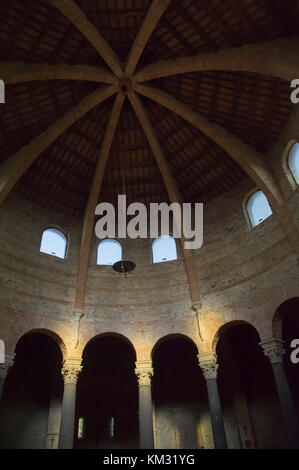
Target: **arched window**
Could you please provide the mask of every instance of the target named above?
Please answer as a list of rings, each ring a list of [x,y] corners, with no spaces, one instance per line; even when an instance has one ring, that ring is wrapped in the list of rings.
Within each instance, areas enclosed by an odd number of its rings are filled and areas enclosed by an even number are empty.
[[[295,143],[292,147],[288,155],[288,167],[297,185],[298,183],[299,185],[299,144]]]
[[[248,200],[247,205],[247,210],[251,224],[253,227],[259,224],[272,215],[272,211],[267,199],[264,193],[260,189],[251,195]]]
[[[97,259],[97,265],[112,265],[116,262],[122,260],[122,248],[121,244],[117,240],[111,239],[105,239],[98,244]]]
[[[152,251],[153,263],[165,262],[177,259],[177,252],[175,239],[170,235],[163,235],[153,241],[152,246]]]
[[[67,243],[67,238],[63,233],[58,230],[53,228],[49,228],[44,231],[42,237],[40,249],[40,252],[44,253],[61,258],[65,259],[66,255]]]

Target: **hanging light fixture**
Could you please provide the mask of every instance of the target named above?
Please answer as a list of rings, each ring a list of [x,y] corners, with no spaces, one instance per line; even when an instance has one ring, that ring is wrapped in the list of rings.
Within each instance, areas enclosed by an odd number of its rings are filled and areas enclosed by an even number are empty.
[[[126,274],[129,272],[133,271],[135,268],[135,263],[131,261],[126,261],[128,260],[122,261],[122,260],[113,264],[113,269],[117,272],[121,273],[122,274]]]
[[[126,260],[122,260],[115,262],[113,265],[113,270],[121,274],[125,274],[126,277],[128,275],[126,274],[134,270],[136,266],[134,262]],[[123,193],[125,196],[125,174],[123,177]]]

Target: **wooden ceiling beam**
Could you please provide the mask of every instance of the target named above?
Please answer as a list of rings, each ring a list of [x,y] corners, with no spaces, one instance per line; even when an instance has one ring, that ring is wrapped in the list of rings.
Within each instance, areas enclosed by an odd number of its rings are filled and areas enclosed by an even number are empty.
[[[136,169],[136,170],[148,168],[149,169],[155,168],[156,166],[155,160],[154,160],[145,159],[141,161],[137,160],[136,162],[133,161],[129,163],[127,162],[122,165],[114,165],[113,163],[109,163],[109,166],[106,168],[112,171],[117,170],[123,170],[128,169],[128,170],[132,169]],[[146,148],[147,151],[151,152],[151,148]],[[111,150],[111,154],[114,153]]]
[[[84,6],[84,9],[92,14],[99,13],[100,17],[104,18],[115,19],[115,17],[120,18],[135,17],[146,16],[147,10],[147,9],[140,8],[128,9],[124,11],[118,10],[105,10],[99,9],[100,4],[98,7],[95,3],[95,5],[88,5]]]
[[[102,83],[115,84],[118,80],[108,71],[103,68],[81,65],[69,65],[59,64],[55,65],[15,62],[8,62],[0,62],[0,78],[7,84],[44,80],[67,80],[90,81]]]
[[[162,61],[144,67],[137,72],[134,78],[134,82],[138,83],[158,78],[180,74],[201,71],[234,71],[258,73],[277,77],[289,81],[299,76],[299,64],[298,60],[299,48],[299,37],[294,37],[291,39],[280,39],[269,41],[259,45],[247,45],[237,48],[238,47],[224,49],[214,52],[204,53],[199,55]]]
[[[252,179],[256,184],[265,194],[274,212],[279,219],[295,251],[299,256],[299,234],[291,214],[289,211],[274,174],[261,154],[252,147],[246,144],[233,134],[229,132],[217,124],[210,121],[202,115],[197,113],[187,106],[166,93],[154,88],[142,85],[136,85],[135,90],[139,93],[157,102],[188,121],[215,142],[229,154],[243,169]]]
[[[225,19],[222,14],[218,13],[217,9],[212,7],[210,3],[210,0],[201,0],[201,4],[204,9],[207,13],[213,20],[215,24],[219,25],[222,31],[222,32],[231,45],[236,46],[240,44],[238,36],[230,26],[230,24],[225,21]]]
[[[150,177],[142,176],[130,179],[126,178],[126,189],[129,189],[128,190],[133,187],[140,186],[146,184],[151,184],[155,185],[160,183],[159,179],[160,177],[160,173],[156,171],[158,169],[154,168],[155,172],[155,174]],[[123,189],[123,178],[120,176],[114,178],[114,175],[110,174],[109,176],[105,175],[105,181],[109,186],[113,181],[117,188]],[[113,190],[115,190],[115,187],[113,186]]]
[[[206,29],[199,24],[181,3],[182,2],[176,2],[175,6],[174,7],[175,10],[181,17],[193,30],[195,32],[204,39],[204,41],[209,48],[212,46],[213,48],[218,49],[218,45]]]
[[[182,198],[180,194],[175,180],[173,176],[167,161],[156,136],[153,128],[146,111],[138,96],[133,91],[127,94],[138,117],[142,127],[148,140],[160,171],[171,203],[177,202],[181,204],[182,202]],[[186,270],[189,286],[192,305],[197,305],[201,304],[201,300],[198,276],[196,266],[193,250],[185,249],[184,244],[186,241],[182,233],[181,241],[182,249],[184,257]]]
[[[247,34],[250,38],[250,42],[256,42],[263,39],[263,33],[259,27],[252,21],[252,18],[247,10],[246,6],[243,6],[242,2],[235,3],[235,0],[227,0],[228,5],[228,9],[233,9],[235,15],[237,19],[239,24],[242,28]]]
[[[73,24],[74,24],[81,33],[97,51],[113,72],[117,77],[121,77],[123,73],[122,67],[119,59],[113,50],[107,42],[101,35],[95,26],[94,26],[81,9],[73,0],[47,0],[56,8]]]
[[[30,143],[24,146],[14,155],[8,158],[0,167],[0,204],[2,204],[6,197],[17,182],[25,172],[43,151],[58,137],[67,129],[78,120],[96,106],[103,102],[106,99],[116,93],[117,89],[116,85],[112,85],[97,90],[80,101],[79,104],[70,110],[38,136],[33,139]]]
[[[174,169],[178,174],[188,168],[194,163],[201,160],[201,156],[206,155],[212,156],[214,162],[217,161],[215,155],[211,151],[211,142],[208,146],[207,142],[203,142],[202,138],[198,132],[196,136],[194,134],[194,129],[192,134],[193,140],[186,136],[186,140],[179,144],[167,141],[172,138],[174,138],[179,131],[183,129],[181,120],[168,133],[164,133],[162,124],[165,119],[165,117],[160,121],[155,120],[155,129],[160,136],[163,143],[163,147],[167,153],[169,162],[172,166],[172,159],[175,159],[183,153],[190,149],[195,149],[195,155],[188,160],[184,160],[182,164],[182,158],[180,158],[181,161],[179,165],[175,164]],[[220,147],[215,146],[215,150]],[[204,163],[203,159],[200,163]],[[206,164],[210,164],[206,160]]]
[[[50,162],[47,161],[48,165],[40,166],[33,171],[28,178],[37,178],[39,174],[40,176],[54,185],[64,190],[68,190],[72,193],[74,198],[78,197],[78,191],[82,195],[86,190],[89,186],[84,179],[80,180],[79,176],[71,172],[65,176],[61,176],[61,172],[59,166],[56,165],[56,162],[54,162],[55,166]]]
[[[178,177],[183,177],[186,172],[190,171],[194,174],[197,174],[198,178],[200,178],[200,180],[204,179],[205,176],[211,172],[212,172],[215,167],[222,168],[226,166],[228,162],[227,163],[227,159],[221,160],[215,160],[213,166],[209,165],[208,167],[202,168],[196,165],[197,160],[201,163],[200,161],[201,153],[199,153],[198,156],[193,157],[190,161],[185,164],[178,167],[179,168],[174,168],[175,172]],[[202,150],[202,155],[206,155],[206,150]]]
[[[157,193],[152,190],[150,191],[142,191],[139,193],[137,198],[136,198],[129,194],[127,194],[127,203],[139,201],[137,202],[141,202],[146,199],[150,202],[170,202],[166,199],[168,198],[168,194],[166,190],[165,190],[165,194],[161,193],[162,192]],[[117,203],[117,195],[113,194],[113,195],[109,192],[101,192],[101,200],[109,199],[111,203]],[[165,189],[164,185],[163,183],[163,189]],[[114,196],[114,201],[111,197],[113,198]]]
[[[188,42],[189,41],[185,39],[183,35],[181,35],[175,27],[165,19],[164,20],[163,18],[162,23],[165,28],[177,42],[181,48],[182,46],[186,54],[196,54],[196,50],[193,48],[192,44]]]
[[[45,204],[49,208],[55,210],[61,211],[63,213],[67,209],[69,215],[71,208],[67,208],[67,201],[69,201],[69,198],[67,194],[56,194],[46,182],[29,182],[25,181],[19,189],[19,193],[25,198],[34,199],[40,204]],[[73,204],[72,209],[75,210],[75,209]],[[49,191],[51,195],[49,198]]]
[[[39,187],[43,187],[43,189],[49,191],[49,200],[54,196],[57,200],[59,197],[63,197],[67,198],[70,190],[72,191],[72,202],[76,207],[79,200],[82,205],[82,199],[85,200],[86,193],[82,189],[63,180],[57,175],[51,175],[46,171],[41,171],[39,170],[30,175],[30,178],[27,178],[25,184],[30,185],[37,190]]]
[[[82,233],[80,255],[77,272],[76,290],[75,299],[75,309],[81,310],[84,306],[85,289],[90,248],[94,225],[95,213],[95,209],[97,205],[102,184],[105,170],[111,147],[125,97],[126,96],[119,92],[115,99],[113,107],[110,116],[105,135],[103,140],[99,157],[94,174],[90,192],[85,212]]]
[[[133,75],[135,71],[136,66],[151,35],[154,29],[158,23],[163,14],[167,8],[171,1],[172,0],[153,0],[146,16],[141,26],[128,56],[127,63],[125,69],[125,75]]]
[[[156,51],[161,51],[162,49],[164,56],[166,53],[168,58],[170,54],[170,56],[175,58],[176,54],[174,50],[168,46],[166,42],[164,42],[162,38],[155,32],[152,36],[150,41],[148,44],[149,51],[151,55],[154,55]]]
[[[92,165],[94,162],[84,158],[84,156],[72,150],[65,146],[63,142],[58,143],[60,144],[62,150],[60,153],[56,152],[47,153],[46,158],[50,160],[52,165],[53,163],[60,172],[65,172],[73,177],[75,177],[82,182],[89,185],[89,177],[88,175],[92,169]],[[76,164],[74,167],[73,162],[69,164],[68,156],[70,153],[75,154],[78,159],[78,163],[80,164],[80,170],[78,169]],[[43,166],[43,161],[37,160],[37,164],[42,170]]]

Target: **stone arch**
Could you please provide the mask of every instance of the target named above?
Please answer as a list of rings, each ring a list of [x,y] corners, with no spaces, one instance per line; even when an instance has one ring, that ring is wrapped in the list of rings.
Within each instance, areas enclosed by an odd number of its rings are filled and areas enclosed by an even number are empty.
[[[299,296],[295,297],[293,297],[286,300],[279,305],[274,314],[272,322],[273,333],[273,337],[277,338],[282,339],[282,326],[284,314],[284,309],[289,305],[295,306],[298,305],[298,315],[299,313]]]
[[[88,345],[89,345],[94,341],[98,339],[108,337],[112,337],[120,339],[125,341],[133,350],[135,355],[135,359],[137,358],[137,354],[135,346],[131,340],[124,335],[120,333],[116,332],[104,332],[96,335],[88,339],[84,345],[82,347],[82,356]]]
[[[260,333],[262,340],[268,339],[274,336],[275,337],[280,338],[280,320],[277,311],[285,302],[293,298],[298,298],[298,278],[296,275],[293,280],[288,283],[283,289],[277,289],[273,293],[272,297],[266,302],[266,306],[264,310],[264,315],[261,319],[263,323],[259,322],[256,327]],[[293,268],[293,264],[296,265],[296,258],[290,262],[292,262],[292,270]],[[274,324],[275,326],[275,333],[274,335]]]
[[[5,380],[4,399],[5,406],[1,409],[4,416],[0,439],[2,448],[47,448],[58,448],[60,417],[60,410],[63,394],[63,378],[61,372],[63,362],[67,356],[65,343],[55,331],[44,328],[32,328],[23,332],[14,343],[15,358]],[[56,413],[51,415],[53,402]],[[49,419],[51,423],[51,433],[48,426]]]
[[[217,345],[220,338],[224,332],[233,327],[239,325],[248,325],[254,328],[257,332],[260,338],[260,335],[256,327],[251,323],[247,321],[243,320],[233,320],[224,324],[219,328],[215,334],[211,344],[212,350],[215,354],[217,346]]]
[[[44,328],[35,328],[27,331],[19,337],[15,345],[15,349],[22,338],[30,334],[40,334],[45,335],[51,338],[58,345],[60,349],[62,354],[63,360],[67,357],[67,349],[65,344],[61,337],[55,332],[51,330]]]
[[[186,339],[187,341],[192,343],[195,347],[198,353],[198,347],[194,341],[191,337],[181,333],[172,333],[162,337],[157,340],[152,348],[151,353],[151,360],[153,357],[153,355],[158,346],[169,339],[178,338]]]

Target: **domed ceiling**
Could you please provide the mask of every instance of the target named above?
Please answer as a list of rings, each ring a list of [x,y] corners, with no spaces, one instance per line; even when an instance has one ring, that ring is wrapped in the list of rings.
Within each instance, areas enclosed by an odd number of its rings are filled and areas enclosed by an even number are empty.
[[[169,3],[151,33],[137,64],[137,72],[145,66],[157,62],[251,44],[260,44],[266,41],[293,36],[299,33],[299,20],[296,0],[174,0]],[[252,73],[221,71],[205,71],[173,75],[146,81],[146,85],[163,91],[232,133],[261,152],[266,153],[279,135],[291,112],[290,91],[289,83],[278,78]],[[14,188],[19,194],[48,208],[72,215],[83,215],[85,209],[115,97],[110,96],[78,119],[51,143],[28,168]],[[113,74],[90,40],[57,6],[58,1],[38,0],[0,1],[0,61],[46,64],[82,65],[96,67]],[[184,201],[189,202],[206,202],[218,197],[237,185],[246,175],[234,160],[216,143],[181,117],[154,101],[138,94]],[[1,106],[0,159],[4,161],[43,132],[86,97],[107,84],[85,79],[51,79],[8,84],[6,88],[6,104]],[[154,155],[140,122],[129,100],[125,97],[111,145],[99,198],[103,201],[114,202],[117,194],[122,193],[124,178],[128,201],[155,202],[168,201],[168,195]],[[152,2],[148,0],[84,0],[73,2],[61,0],[60,5],[74,3],[114,51],[116,58],[124,69],[128,56]],[[126,84],[119,83],[119,94],[126,91]]]

